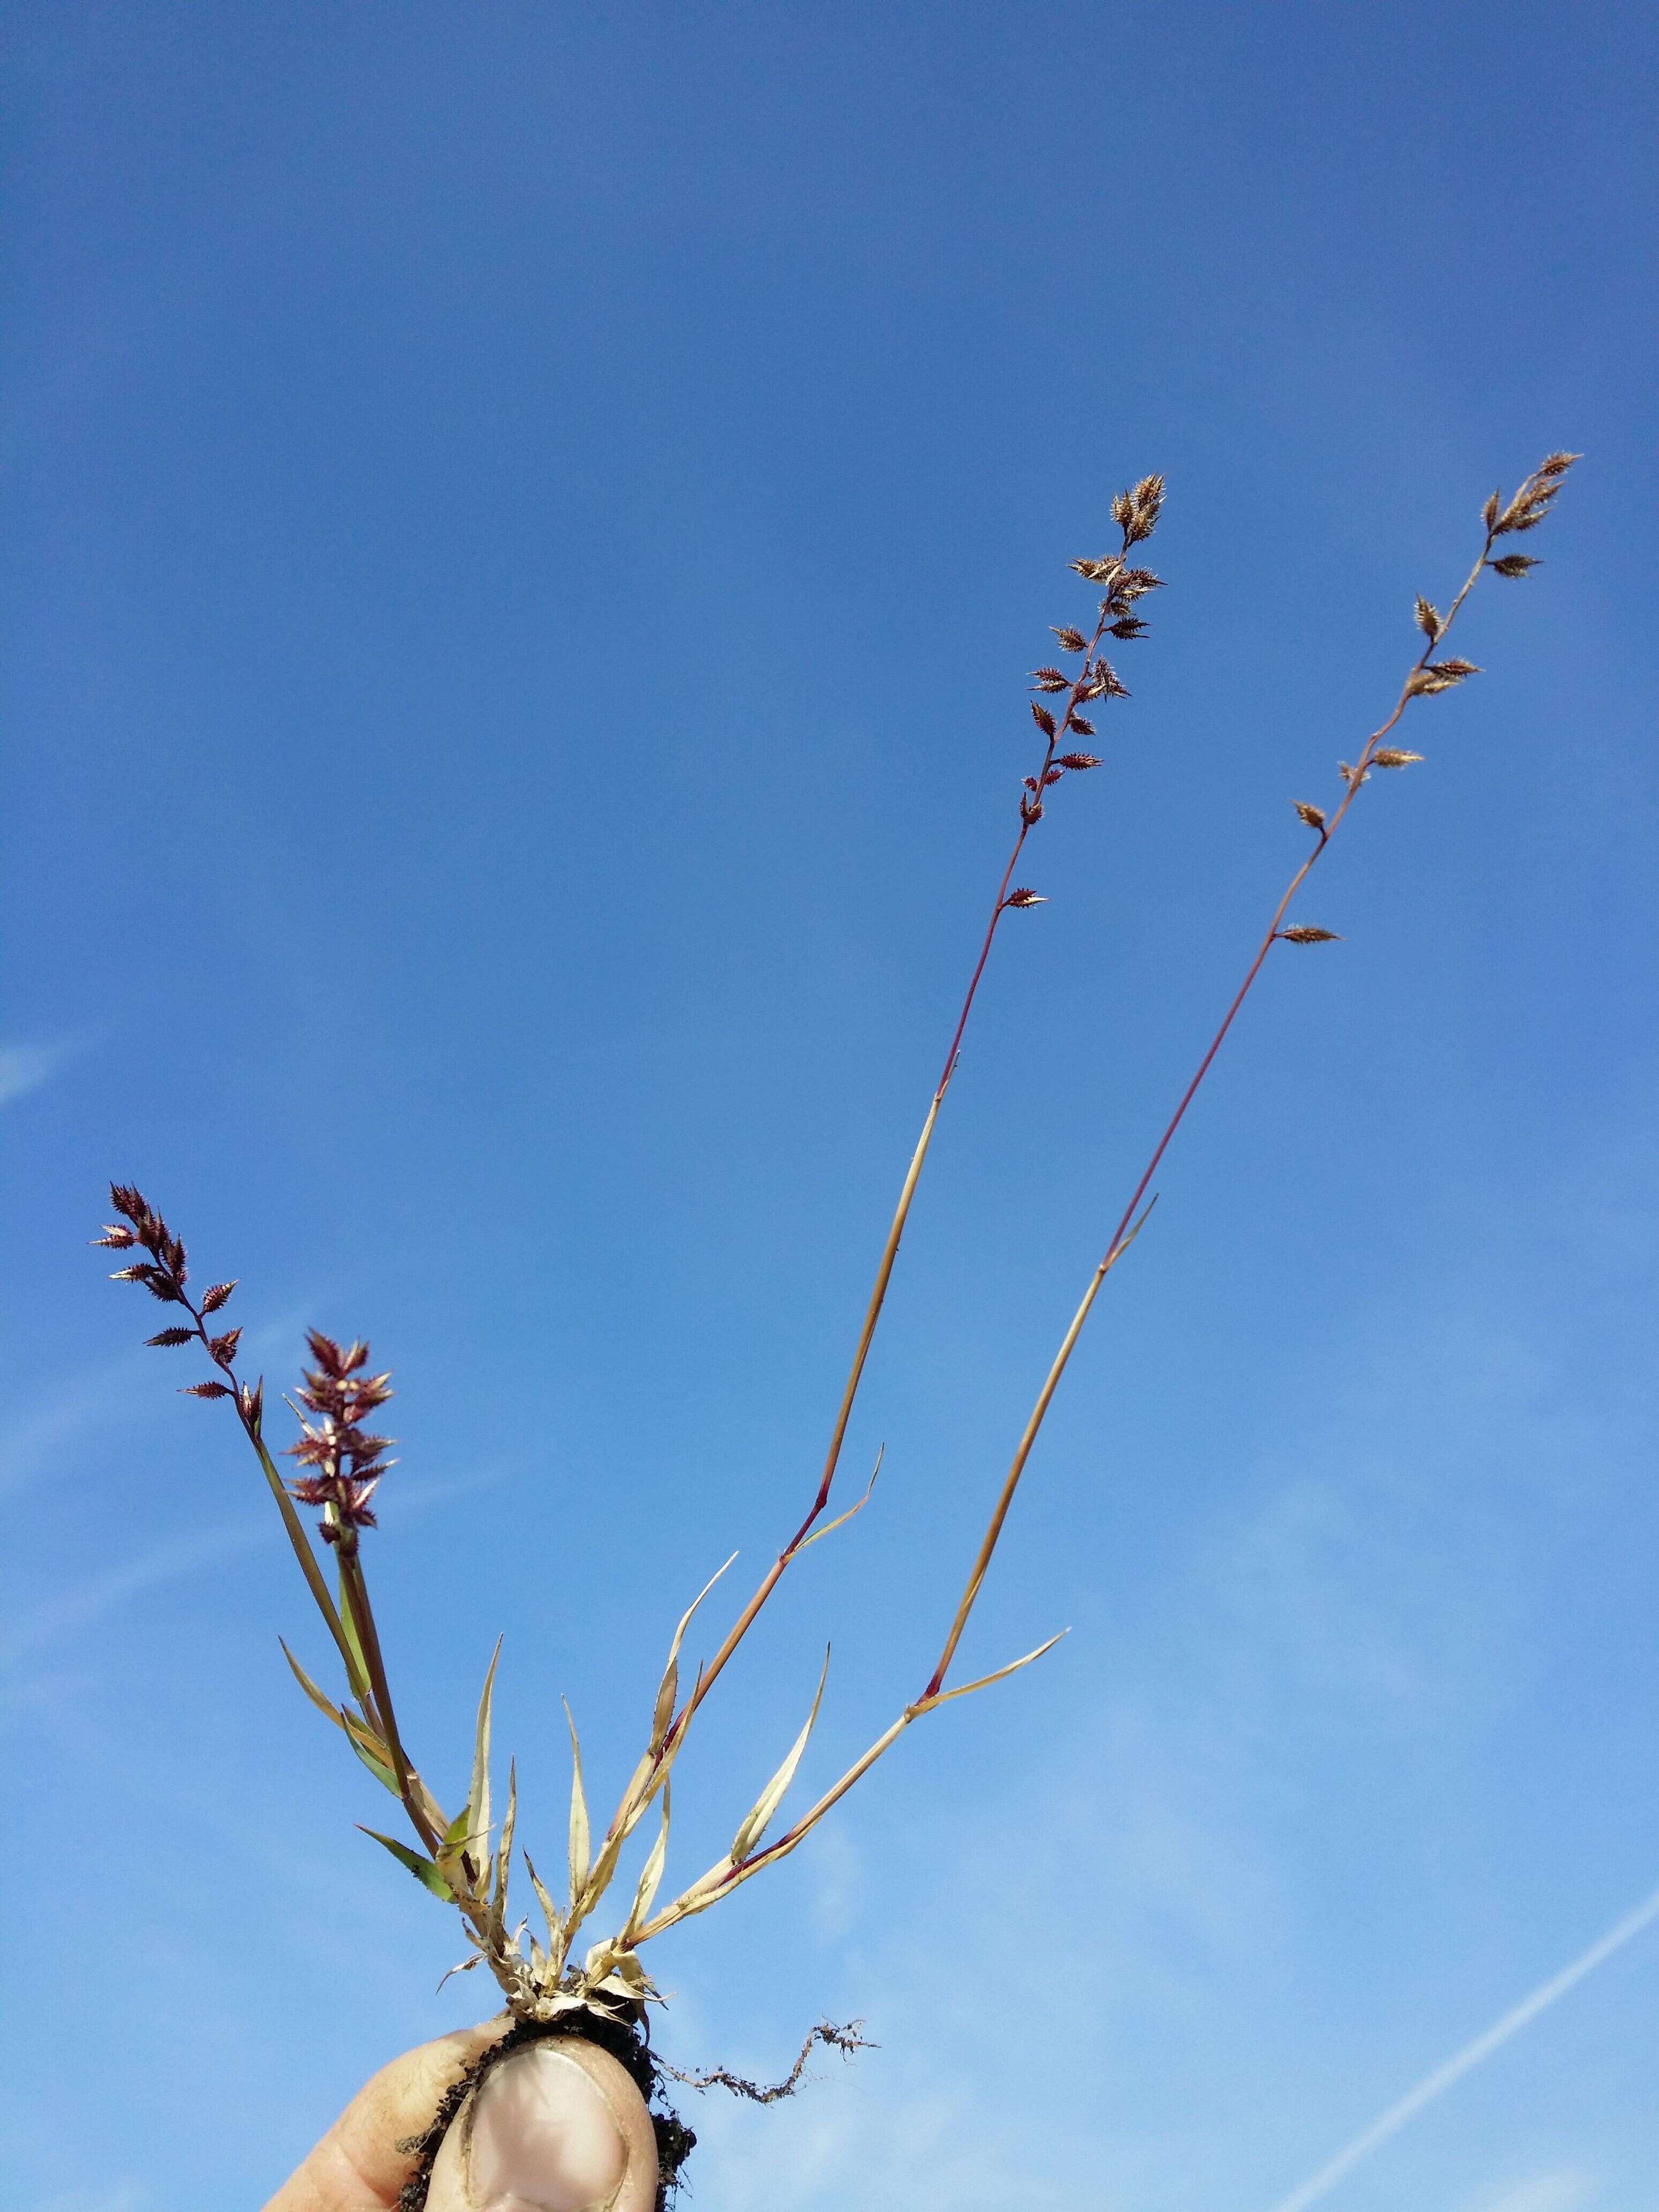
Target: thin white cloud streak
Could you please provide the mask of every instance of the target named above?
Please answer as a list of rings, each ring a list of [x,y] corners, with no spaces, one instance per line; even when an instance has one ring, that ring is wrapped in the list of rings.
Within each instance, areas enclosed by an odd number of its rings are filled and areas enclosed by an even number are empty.
[[[247,1517],[188,1536],[167,1540],[137,1558],[54,1595],[21,1616],[0,1645],[0,1659],[9,1662],[82,1628],[135,1595],[189,1574],[204,1566],[259,1546],[269,1534],[264,1518]]]
[[[7,1106],[25,1097],[48,1082],[73,1050],[66,1045],[39,1046],[13,1044],[0,1046],[0,1107]]]
[[[137,1558],[55,1594],[20,1616],[0,1642],[0,1663],[10,1663],[31,1651],[81,1629],[138,1595],[191,1574],[207,1565],[282,1540],[281,1527],[275,1516],[249,1514],[191,1534],[166,1540]],[[491,1485],[500,1479],[497,1470],[489,1470],[466,1476],[433,1479],[404,1486],[400,1500],[401,1517],[410,1522],[443,1504]]]
[[[1659,1917],[1659,1889],[1656,1891],[1571,1964],[1544,1984],[1387,2110],[1357,2137],[1273,2208],[1273,2212],[1304,2212],[1426,2106],[1485,2060]]]
[[[161,1400],[151,1395],[157,1370],[143,1348],[135,1346],[110,1360],[84,1370],[38,1399],[29,1413],[12,1416],[0,1433],[0,1495],[27,1486],[48,1469],[61,1473],[61,1454],[75,1439],[123,1414],[129,1427],[152,1418]],[[306,1309],[294,1308],[286,1318],[255,1326],[244,1334],[244,1358],[253,1366],[290,1349],[301,1331]]]
[[[1485,2208],[1485,2212],[1576,2212],[1598,2191],[1596,2177],[1573,2168],[1540,2176],[1514,2189],[1506,2190],[1500,2200]]]

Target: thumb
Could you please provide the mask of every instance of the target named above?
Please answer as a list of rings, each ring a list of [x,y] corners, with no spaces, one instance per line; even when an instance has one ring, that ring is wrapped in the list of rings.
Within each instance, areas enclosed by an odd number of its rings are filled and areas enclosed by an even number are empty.
[[[513,2024],[504,2013],[489,2022],[447,2035],[394,2059],[369,2081],[265,2209],[265,2212],[392,2212],[415,2162],[398,2144],[428,2130],[442,2097]]]
[[[574,2035],[526,2043],[492,2068],[456,2113],[432,2169],[426,2212],[654,2212],[659,2185],[656,2139],[645,2101],[626,2069],[611,2054]]]

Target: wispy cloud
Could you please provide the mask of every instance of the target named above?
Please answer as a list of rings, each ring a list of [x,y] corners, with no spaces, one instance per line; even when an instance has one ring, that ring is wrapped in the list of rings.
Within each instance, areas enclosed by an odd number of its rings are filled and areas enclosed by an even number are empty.
[[[83,1369],[46,1388],[27,1411],[13,1416],[0,1431],[0,1495],[24,1486],[48,1470],[61,1471],[61,1455],[75,1438],[120,1415],[128,1430],[173,1401],[155,1389],[158,1376],[155,1354],[136,1346],[97,1366]],[[256,1370],[269,1361],[290,1359],[300,1335],[305,1309],[297,1307],[275,1322],[258,1324],[246,1331],[242,1352],[247,1367]]]
[[[64,1041],[46,1045],[15,1043],[0,1044],[0,1108],[10,1104],[43,1086],[80,1048],[76,1042]]]
[[[1577,2212],[1597,2193],[1600,2185],[1595,2176],[1576,2168],[1559,2170],[1532,2178],[1517,2186],[1507,2187],[1498,2198],[1481,2201],[1478,2212]]]
[[[271,1533],[264,1516],[248,1514],[210,1529],[165,1540],[131,1560],[67,1588],[18,1615],[0,1643],[0,1661],[10,1662],[46,1644],[82,1628],[127,1600],[216,1561],[258,1547]]]
[[[9,1663],[83,1628],[137,1595],[196,1572],[206,1565],[283,1539],[276,1513],[251,1511],[204,1530],[167,1539],[129,1561],[67,1587],[18,1615],[0,1641],[0,1663]],[[501,1479],[495,1469],[460,1477],[440,1478],[405,1486],[399,1505],[404,1518],[410,1521],[453,1499],[486,1487]]]
[[[1304,2212],[1426,2107],[1553,2004],[1592,1971],[1659,1917],[1658,1889],[1577,1959],[1540,1987],[1413,2087],[1276,2206],[1273,2212]],[[1563,2179],[1559,2175],[1527,2186],[1547,2193],[1536,2200],[1524,2191],[1504,2199],[1498,2212],[1559,2212],[1563,2203],[1578,2202],[1547,2192]]]

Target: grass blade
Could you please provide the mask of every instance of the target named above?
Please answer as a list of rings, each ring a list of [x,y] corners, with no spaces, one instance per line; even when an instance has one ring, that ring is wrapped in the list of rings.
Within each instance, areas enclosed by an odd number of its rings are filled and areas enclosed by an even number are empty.
[[[662,1811],[659,1834],[641,1872],[629,1917],[618,1942],[628,1945],[648,1913],[664,1873],[670,1827],[670,1785],[665,1784],[662,1795]]]
[[[869,1501],[884,1455],[884,1443],[878,1449],[875,1463],[865,1492],[855,1504],[823,1527],[807,1537],[799,1548],[802,1552],[823,1538],[834,1533],[861,1512]]]
[[[556,1969],[561,1944],[563,1936],[563,1920],[549,1893],[538,1876],[526,1849],[524,1855],[527,1873],[543,1912],[549,1933],[549,1954]]]
[[[457,1902],[454,1893],[435,1864],[430,1860],[396,1840],[358,1824],[362,1832],[379,1842],[435,1897],[448,1905]]]
[[[346,1725],[343,1712],[320,1689],[299,1663],[283,1639],[279,1637],[279,1644],[299,1685],[315,1706],[338,1728],[343,1731]]]
[[[476,1870],[475,1880],[478,1887],[487,1887],[490,1820],[489,1755],[494,1677],[502,1641],[499,1637],[487,1671],[477,1711],[473,1760],[467,1807],[469,1825],[465,1848]]]
[[[380,1782],[401,1801],[402,1794],[395,1772],[390,1765],[383,1741],[356,1716],[346,1711],[343,1714],[344,1729],[353,1751]]]
[[[662,1748],[673,1713],[678,1692],[678,1662],[682,1643],[690,1621],[705,1598],[738,1556],[735,1552],[708,1581],[681,1619],[673,1638],[654,1706],[649,1750],[653,1758]]]
[[[737,1832],[729,1854],[734,1865],[744,1859],[764,1830],[790,1785],[815,1723],[827,1678],[829,1654],[828,1649],[811,1711],[787,1757],[772,1778]]]
[[[570,1886],[570,1917],[572,1929],[584,1914],[584,1893],[587,1884],[590,1860],[590,1828],[582,1774],[579,1741],[574,1719],[567,1701],[566,1706],[573,1755],[573,1775],[568,1838],[568,1866]]]
[[[489,1926],[492,1941],[499,1948],[504,1936],[512,1845],[516,1817],[516,1779],[515,1763],[510,1760],[507,1800],[496,1855],[495,1887],[489,1910]]]
[[[930,1711],[954,1698],[963,1697],[1004,1680],[1033,1662],[1051,1650],[1068,1633],[1068,1630],[1060,1632],[1030,1652],[985,1676],[966,1684],[935,1694],[920,1702],[915,1711],[919,1712]]]

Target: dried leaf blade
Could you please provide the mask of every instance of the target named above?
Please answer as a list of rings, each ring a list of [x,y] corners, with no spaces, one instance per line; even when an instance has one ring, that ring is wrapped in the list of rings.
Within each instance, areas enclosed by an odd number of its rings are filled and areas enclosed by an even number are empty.
[[[827,1677],[830,1654],[827,1648],[819,1683],[806,1721],[789,1753],[738,1829],[729,1855],[733,1864],[743,1862],[760,1838],[792,1782],[816,1722]]]

